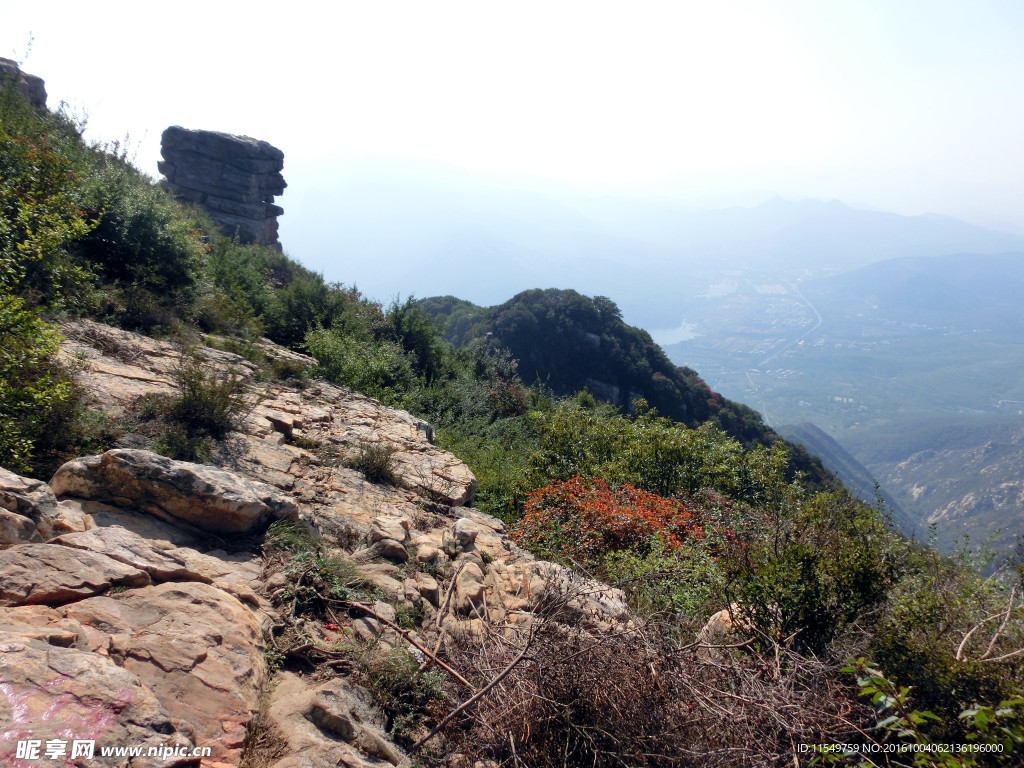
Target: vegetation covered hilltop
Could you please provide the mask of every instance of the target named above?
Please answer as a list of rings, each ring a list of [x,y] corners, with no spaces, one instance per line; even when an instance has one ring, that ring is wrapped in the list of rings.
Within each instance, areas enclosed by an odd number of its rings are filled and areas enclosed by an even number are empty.
[[[965,557],[947,558],[890,530],[882,511],[849,498],[808,457],[797,457],[747,409],[719,398],[691,371],[672,367],[642,333],[623,325],[612,302],[569,293],[530,292],[497,309],[494,336],[473,332],[479,319],[456,301],[374,303],[353,287],[331,284],[273,248],[241,244],[220,234],[203,214],[179,205],[132,167],[118,147],[88,147],[73,120],[31,107],[10,87],[0,95],[0,466],[45,479],[65,459],[142,439],[169,456],[202,461],[243,402],[237,379],[209,374],[195,361],[183,363],[177,401],[141,404],[137,423],[112,423],[93,411],[71,368],[57,361],[61,318],[83,317],[193,345],[198,337],[265,363],[266,377],[301,377],[301,369],[260,360],[260,336],[317,358],[316,375],[418,414],[437,426],[439,442],[467,462],[479,479],[476,506],[507,521],[521,546],[625,590],[643,640],[598,671],[621,677],[608,700],[598,675],[559,686],[553,714],[526,727],[518,744],[500,734],[478,734],[480,756],[502,765],[743,765],[733,746],[755,743],[767,763],[795,765],[814,756],[797,748],[815,744],[917,744],[918,751],[818,754],[818,762],[908,765],[1018,765],[1024,746],[1024,620],[1020,563],[984,580]],[[688,682],[699,678],[733,703],[690,722],[672,720],[674,702],[695,692]],[[439,722],[456,707],[439,692],[436,707],[419,705],[418,716]],[[731,632],[711,641],[702,626],[724,608]],[[430,317],[443,309],[459,347],[442,338]],[[544,307],[554,331],[536,345],[537,307]],[[940,752],[927,745],[989,744],[985,750]],[[168,424],[149,439],[141,425],[148,417]]]

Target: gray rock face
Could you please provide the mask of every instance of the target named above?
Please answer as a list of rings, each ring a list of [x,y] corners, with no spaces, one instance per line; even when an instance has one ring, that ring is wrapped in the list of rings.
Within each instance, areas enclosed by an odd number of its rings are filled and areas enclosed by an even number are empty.
[[[8,84],[14,84],[31,105],[38,108],[45,108],[47,97],[43,79],[37,76],[24,73],[15,61],[0,57],[0,90],[4,89]]]
[[[161,143],[163,160],[157,165],[166,178],[160,184],[180,199],[202,206],[226,235],[237,235],[242,242],[276,246],[279,250],[277,217],[283,213],[283,209],[273,204],[274,196],[282,194],[286,184],[280,172],[283,167],[283,152],[265,141],[213,131],[185,129],[179,126],[172,126],[163,131]]]
[[[188,525],[202,531],[217,533],[244,533],[280,518],[298,519],[298,507],[295,502],[272,486],[212,467],[173,460],[148,451],[117,449],[99,455],[72,460],[59,468],[49,486],[59,495],[110,502],[137,509],[174,525]]]

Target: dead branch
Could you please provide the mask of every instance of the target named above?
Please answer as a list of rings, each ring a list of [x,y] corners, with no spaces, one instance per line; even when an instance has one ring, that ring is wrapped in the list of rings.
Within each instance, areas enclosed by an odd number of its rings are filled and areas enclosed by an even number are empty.
[[[435,663],[455,678],[470,690],[474,690],[474,686],[465,679],[459,672],[443,661],[413,638],[408,630],[404,629],[377,613],[365,603],[349,601],[334,600],[334,602],[365,612],[374,618],[397,632],[411,644],[422,652]]]
[[[425,736],[412,746],[410,752],[415,753],[428,741],[438,733],[456,716],[474,704],[507,677],[520,662],[524,659],[530,648],[529,642],[514,659],[494,678],[483,688],[455,709],[444,718]]]
[[[1000,623],[993,633],[984,652],[972,661],[992,663],[998,662],[1024,654],[1024,648],[1012,651],[993,658],[989,658],[995,647],[997,642],[1004,632],[1013,611],[1022,606],[1015,606],[1016,587],[1014,586],[1010,591],[1008,602],[1005,611],[1000,611],[982,619],[964,635],[956,650],[955,659],[959,661],[971,661],[965,657],[964,650],[971,637],[986,623],[1001,618]]]

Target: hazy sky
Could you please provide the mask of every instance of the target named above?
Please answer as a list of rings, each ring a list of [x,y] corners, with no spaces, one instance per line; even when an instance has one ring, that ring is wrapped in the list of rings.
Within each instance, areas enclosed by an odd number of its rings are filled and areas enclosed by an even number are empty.
[[[33,2],[0,0],[0,55],[21,59],[34,36],[24,69],[45,78],[52,108],[63,98],[88,114],[91,136],[107,139],[130,137],[139,167],[155,176],[161,130],[172,124],[242,133],[265,139],[285,150],[289,189],[280,203],[294,204],[322,166],[380,158],[443,163],[492,178],[571,186],[594,192],[653,191],[716,203],[775,194],[839,199],[908,214],[934,211],[985,224],[1024,225],[1024,4],[1016,0],[855,0],[670,2],[473,2],[361,0],[357,2]]]

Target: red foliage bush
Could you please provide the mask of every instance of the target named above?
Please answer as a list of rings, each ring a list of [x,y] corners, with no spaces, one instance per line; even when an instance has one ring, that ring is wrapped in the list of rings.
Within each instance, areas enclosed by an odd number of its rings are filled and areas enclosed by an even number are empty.
[[[487,395],[489,404],[496,415],[501,418],[508,418],[523,415],[529,410],[526,400],[526,391],[518,381],[506,381],[500,376],[496,376],[493,384],[488,390]]]
[[[513,539],[522,546],[552,556],[565,556],[582,561],[592,562],[610,552],[627,549],[643,552],[658,544],[678,549],[687,538],[702,538],[704,531],[691,510],[681,502],[656,495],[625,484],[613,488],[600,479],[585,479],[576,475],[567,481],[553,481],[547,486],[531,492],[524,507],[524,514],[512,532]]]

